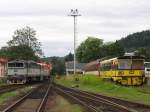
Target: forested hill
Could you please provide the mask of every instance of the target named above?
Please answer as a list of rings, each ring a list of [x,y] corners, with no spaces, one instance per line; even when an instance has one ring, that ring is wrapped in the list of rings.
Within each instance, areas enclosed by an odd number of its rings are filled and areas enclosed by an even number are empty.
[[[150,30],[146,30],[146,31],[139,32],[131,34],[126,37],[119,40],[117,41],[128,51],[130,51],[138,48],[145,47],[146,47],[150,46]]]

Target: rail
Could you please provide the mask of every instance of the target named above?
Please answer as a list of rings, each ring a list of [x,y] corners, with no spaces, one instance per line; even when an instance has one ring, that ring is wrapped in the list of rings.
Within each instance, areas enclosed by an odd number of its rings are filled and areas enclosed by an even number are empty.
[[[30,103],[30,99],[32,101],[34,98],[35,100],[35,104],[36,106],[32,108],[32,110],[30,111],[43,112],[45,104],[46,104],[47,98],[50,90],[52,86],[52,83],[50,82],[42,84],[41,85],[36,88],[35,88],[31,91],[29,92],[17,101],[2,111],[3,112],[12,112],[18,109],[19,109],[23,108],[21,106],[23,103],[28,105],[25,106],[30,107],[31,104],[26,103],[28,100]]]
[[[94,106],[98,108],[100,107],[100,109],[98,110],[104,111],[108,111],[110,110],[112,112],[139,112],[146,111],[150,110],[150,106],[148,105],[141,104],[140,106],[140,104],[127,101],[125,101],[118,99],[113,98],[101,95],[89,92],[83,91],[76,89],[68,88],[61,85],[55,84],[55,87],[58,92],[58,88],[65,92],[66,93],[75,97],[79,99],[85,103],[89,105],[90,105]]]

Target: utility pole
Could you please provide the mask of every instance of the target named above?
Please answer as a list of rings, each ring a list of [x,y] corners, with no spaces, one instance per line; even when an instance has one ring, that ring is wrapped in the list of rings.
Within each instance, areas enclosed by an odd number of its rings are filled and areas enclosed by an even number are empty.
[[[76,73],[76,45],[77,31],[77,26],[76,28],[77,24],[77,17],[80,16],[82,16],[78,13],[78,9],[71,9],[70,15],[68,16],[72,16],[74,19],[74,76]]]

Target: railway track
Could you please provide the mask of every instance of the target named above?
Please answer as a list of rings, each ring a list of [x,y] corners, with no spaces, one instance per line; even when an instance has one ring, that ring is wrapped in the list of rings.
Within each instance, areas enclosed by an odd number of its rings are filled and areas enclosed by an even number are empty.
[[[142,104],[134,102],[123,100],[116,98],[110,97],[103,95],[92,93],[93,92],[81,91],[83,92],[94,95],[95,96],[101,98],[107,99],[111,101],[119,104],[122,105],[126,106],[128,108],[138,112],[150,112],[150,105]]]
[[[37,83],[33,83],[31,84],[22,84],[24,85],[12,84],[8,85],[0,86],[0,94],[2,94],[8,92],[14,91],[18,89],[24,88],[32,85],[35,85]]]
[[[88,92],[75,89],[65,87],[61,85],[55,84],[55,90],[59,93],[69,97],[70,98],[74,100],[84,106],[88,111],[95,112],[150,112],[150,106],[142,104],[135,103],[131,102],[125,101],[118,99],[113,98],[105,96],[92,93]]]
[[[15,102],[11,105],[2,111],[3,112],[43,112],[45,104],[46,104],[47,98],[52,85],[50,82],[48,82],[43,84],[42,84],[36,88],[35,88],[31,91],[25,95],[17,101]]]
[[[14,91],[18,89],[23,88],[29,85],[4,85],[6,86],[1,86],[0,89],[0,94],[6,93],[7,92]]]

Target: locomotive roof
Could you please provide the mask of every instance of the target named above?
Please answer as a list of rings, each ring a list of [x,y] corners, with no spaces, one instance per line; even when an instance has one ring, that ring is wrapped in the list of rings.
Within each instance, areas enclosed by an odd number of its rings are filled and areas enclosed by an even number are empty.
[[[122,57],[117,57],[106,60],[101,61],[101,63],[107,63],[117,59],[140,59],[144,60],[145,57],[143,56],[120,56]]]
[[[113,58],[106,60],[99,62],[102,63],[106,63],[110,62],[114,60],[117,60],[117,57]]]
[[[144,59],[146,57],[142,56],[120,56],[122,57],[118,57],[118,59]]]
[[[9,63],[15,63],[16,62],[25,63],[29,62],[27,63],[37,63],[35,61],[31,60],[25,61],[27,60],[13,60],[8,62]]]

